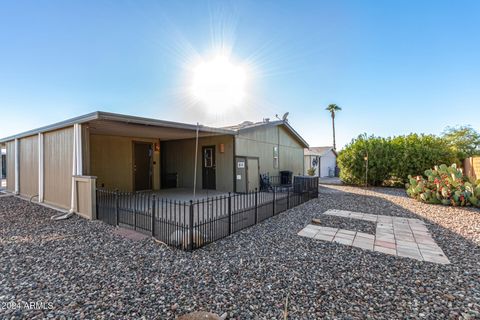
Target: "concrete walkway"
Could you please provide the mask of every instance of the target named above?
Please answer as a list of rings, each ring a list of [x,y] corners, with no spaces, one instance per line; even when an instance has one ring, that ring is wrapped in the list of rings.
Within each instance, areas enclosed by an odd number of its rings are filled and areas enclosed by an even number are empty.
[[[341,185],[343,184],[339,177],[322,177],[324,178],[319,178],[319,184],[330,185]]]
[[[376,223],[376,234],[374,235],[355,231],[310,224],[300,231],[298,235],[319,240],[334,242],[367,250],[375,251],[400,257],[406,257],[418,260],[442,264],[449,264],[450,262],[441,249],[431,236],[423,221],[418,219],[369,214],[356,212],[331,209],[322,214],[346,218],[357,219]]]

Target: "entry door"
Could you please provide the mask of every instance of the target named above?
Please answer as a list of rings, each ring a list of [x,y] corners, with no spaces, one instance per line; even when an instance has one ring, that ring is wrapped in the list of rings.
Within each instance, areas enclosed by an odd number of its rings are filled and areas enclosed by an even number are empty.
[[[133,166],[134,186],[134,191],[148,190],[152,189],[152,146],[150,143],[134,142],[134,162]]]
[[[247,191],[253,191],[256,189],[254,188],[259,188],[259,160],[255,158],[248,158],[247,161],[247,174],[248,176],[247,180],[248,182]]]
[[[203,161],[202,162],[202,184],[203,189],[216,189],[216,173],[215,150],[215,146],[206,146],[202,148]]]

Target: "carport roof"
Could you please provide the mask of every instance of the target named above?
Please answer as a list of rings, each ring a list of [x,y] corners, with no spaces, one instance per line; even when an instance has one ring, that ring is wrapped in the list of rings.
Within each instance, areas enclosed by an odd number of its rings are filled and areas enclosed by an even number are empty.
[[[137,136],[152,137],[156,137],[165,140],[191,138],[193,132],[197,130],[197,125],[127,115],[99,111],[91,113],[18,134],[0,139],[0,143],[4,143],[12,140],[67,127],[77,124],[89,123],[93,132],[106,134],[121,135],[126,132],[131,133],[136,133]],[[249,130],[254,130],[260,127],[269,126],[284,126],[303,146],[308,148],[307,142],[291,127],[287,121],[272,121],[258,123],[244,122],[240,125],[220,128],[200,125],[199,130],[200,136],[217,135],[236,135]]]
[[[115,122],[129,124],[141,125],[152,128],[157,127],[170,128],[174,129],[195,131],[197,129],[197,125],[162,120],[133,116],[99,111],[91,113],[42,127],[11,136],[0,139],[0,144],[18,138],[26,137],[40,133],[51,131],[67,127],[76,124],[80,124],[94,121],[111,122]],[[235,135],[237,131],[229,129],[209,127],[200,125],[199,132],[205,133],[216,134]]]

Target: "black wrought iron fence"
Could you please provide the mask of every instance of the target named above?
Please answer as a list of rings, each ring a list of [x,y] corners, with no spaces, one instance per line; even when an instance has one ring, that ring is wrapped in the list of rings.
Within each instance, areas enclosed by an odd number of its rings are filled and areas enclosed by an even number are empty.
[[[154,193],[138,193],[114,191],[102,189],[97,189],[97,218],[109,224],[130,228],[146,233],[167,244],[186,250],[196,249],[256,224],[291,208],[318,197],[318,177],[296,177],[294,184],[290,186],[275,186],[272,191],[256,191],[240,194],[233,193],[192,201],[179,201],[162,198]]]

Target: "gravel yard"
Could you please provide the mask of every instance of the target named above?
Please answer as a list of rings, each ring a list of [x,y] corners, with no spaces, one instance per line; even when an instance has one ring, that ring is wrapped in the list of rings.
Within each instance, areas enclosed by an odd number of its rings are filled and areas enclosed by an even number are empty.
[[[338,228],[342,229],[353,230],[370,234],[375,234],[376,223],[368,221],[364,221],[356,219],[345,218],[332,216],[328,215],[322,215],[320,219],[320,225],[333,228]]]
[[[192,253],[169,249],[149,239],[134,241],[113,234],[114,228],[98,221],[91,222],[78,218],[55,222],[48,220],[54,211],[11,197],[0,198],[0,301],[2,308],[9,303],[42,302],[49,304],[47,310],[20,308],[0,309],[0,318],[127,318],[172,318],[190,311],[204,310],[226,315],[231,319],[282,319],[286,308],[290,319],[341,318],[377,318],[381,319],[414,318],[434,319],[443,318],[480,318],[480,210],[426,205],[405,197],[403,190],[378,188],[369,190],[340,186],[322,187],[318,198]],[[297,236],[298,232],[327,209],[340,209],[376,214],[417,218],[425,221],[434,239],[450,260],[451,264],[443,265],[402,258]],[[344,224],[348,222],[330,217],[329,223]]]

